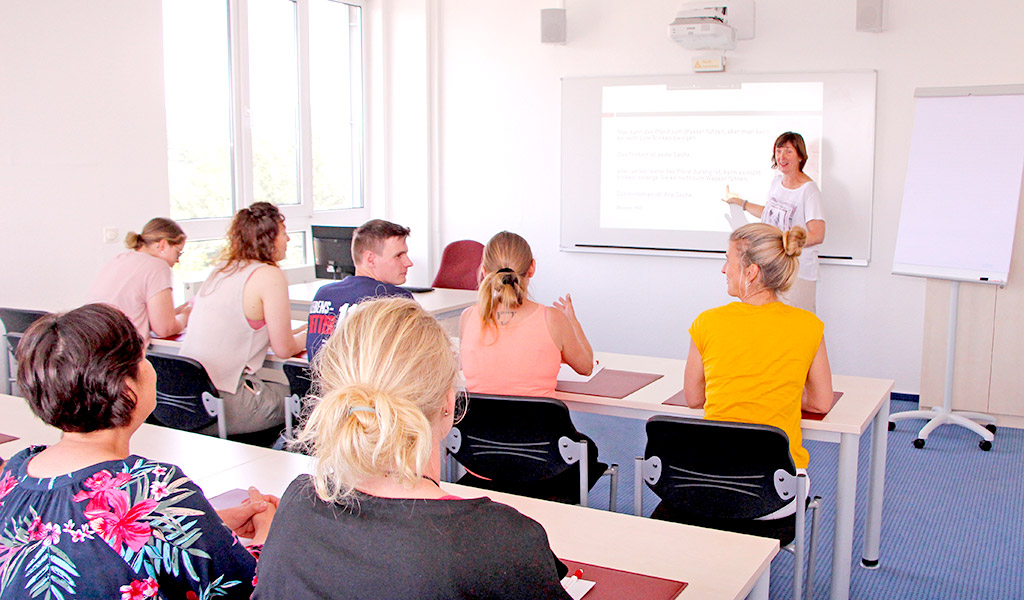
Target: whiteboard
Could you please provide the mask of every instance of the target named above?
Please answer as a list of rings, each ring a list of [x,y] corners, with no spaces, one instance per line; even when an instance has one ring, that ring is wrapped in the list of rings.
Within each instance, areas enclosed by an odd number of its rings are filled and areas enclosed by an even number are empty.
[[[1024,86],[989,86],[980,88],[934,88],[917,90],[915,116],[893,266],[894,274],[1005,285],[1008,276],[1024,168]]]
[[[721,202],[726,188],[752,202],[764,205],[772,178],[778,173],[771,168],[773,140],[783,131],[796,131],[805,137],[809,158],[804,170],[821,189],[828,233],[819,253],[824,262],[865,265],[870,261],[873,184],[876,76],[874,71],[813,73],[715,73],[682,75],[563,78],[562,83],[561,213],[560,246],[563,251],[602,252],[722,257],[732,229],[755,218]]]

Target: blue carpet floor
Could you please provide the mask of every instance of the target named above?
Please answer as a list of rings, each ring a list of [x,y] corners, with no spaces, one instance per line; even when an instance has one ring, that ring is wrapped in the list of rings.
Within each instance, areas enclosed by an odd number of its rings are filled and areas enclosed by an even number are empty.
[[[861,439],[851,599],[960,599],[983,600],[1024,599],[1024,487],[1024,430],[999,428],[991,452],[980,451],[977,435],[959,427],[943,426],[931,434],[924,450],[911,447],[924,420],[899,422],[897,430],[889,433],[880,567],[870,571],[859,566],[866,506],[870,430]],[[633,514],[633,458],[642,454],[645,441],[644,421],[573,413],[577,428],[596,440],[602,461],[620,463],[618,512]],[[814,600],[828,598],[830,578],[838,445],[820,442],[804,442],[811,455],[810,476],[813,494],[823,496],[823,509],[819,511],[819,531]],[[772,563],[770,598],[791,599],[793,557],[782,551]],[[591,491],[591,505],[606,510],[608,496],[607,477]],[[644,487],[644,514],[650,514],[657,502],[655,495]],[[892,413],[918,408],[915,402],[892,401]]]

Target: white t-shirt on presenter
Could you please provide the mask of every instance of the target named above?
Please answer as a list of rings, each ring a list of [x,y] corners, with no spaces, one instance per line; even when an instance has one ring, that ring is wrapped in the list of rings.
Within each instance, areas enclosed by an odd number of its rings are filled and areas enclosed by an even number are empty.
[[[810,181],[793,190],[782,187],[782,175],[778,175],[772,181],[760,221],[786,231],[797,225],[806,229],[808,220],[824,220],[820,190],[814,182]],[[813,281],[819,280],[818,245],[804,247],[799,259],[800,263],[798,278]]]

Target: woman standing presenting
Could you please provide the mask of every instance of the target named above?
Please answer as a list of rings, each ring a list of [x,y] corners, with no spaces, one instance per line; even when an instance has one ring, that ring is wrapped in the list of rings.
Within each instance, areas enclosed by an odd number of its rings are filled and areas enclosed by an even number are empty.
[[[806,229],[806,246],[800,256],[800,269],[791,289],[779,298],[786,303],[815,313],[816,283],[819,278],[818,247],[825,239],[825,224],[820,191],[812,179],[803,172],[808,156],[803,137],[799,133],[785,132],[776,139],[773,148],[772,166],[781,173],[772,180],[766,204],[759,205],[729,193],[728,186],[725,202],[739,206],[765,223],[786,231],[798,226]]]
[[[172,280],[171,268],[177,263],[184,247],[186,235],[174,220],[164,218],[155,218],[147,222],[141,233],[130,232],[126,237],[125,244],[131,251],[120,254],[103,268],[91,288],[89,296],[95,302],[102,302],[113,306],[126,314],[142,337],[144,343],[148,343],[151,331],[159,337],[173,336],[183,330],[187,324],[191,305],[185,304],[176,309],[173,304],[171,284]]]

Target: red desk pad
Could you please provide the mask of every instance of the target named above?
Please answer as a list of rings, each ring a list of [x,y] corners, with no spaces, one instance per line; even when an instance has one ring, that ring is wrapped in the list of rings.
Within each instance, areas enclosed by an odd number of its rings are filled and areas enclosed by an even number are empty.
[[[557,391],[619,399],[623,398],[664,376],[660,374],[643,373],[609,369],[602,370],[588,382],[570,382],[558,381],[556,387]]]
[[[686,406],[684,392],[680,391],[662,403],[667,405]],[[821,420],[829,413],[814,413],[806,411],[802,411],[802,419],[809,420]],[[832,404],[830,407],[830,411],[842,396],[844,392],[834,391]]]
[[[14,436],[6,434],[0,433],[0,443],[5,443],[11,441],[13,441],[19,439],[17,436]]]
[[[594,581],[595,585],[583,598],[583,600],[620,600],[630,598],[642,598],[646,600],[674,600],[687,587],[687,583],[650,576],[568,560],[562,560],[568,567],[570,574],[581,568],[583,572],[582,579]]]

